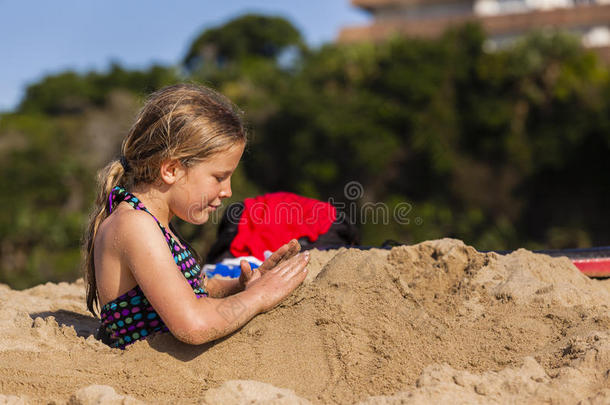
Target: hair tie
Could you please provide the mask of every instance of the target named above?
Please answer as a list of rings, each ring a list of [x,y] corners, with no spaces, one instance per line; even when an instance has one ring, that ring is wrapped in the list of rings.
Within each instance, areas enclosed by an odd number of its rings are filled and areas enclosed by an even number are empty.
[[[121,155],[119,160],[124,170],[124,172],[128,172],[130,169],[130,167],[125,156]]]

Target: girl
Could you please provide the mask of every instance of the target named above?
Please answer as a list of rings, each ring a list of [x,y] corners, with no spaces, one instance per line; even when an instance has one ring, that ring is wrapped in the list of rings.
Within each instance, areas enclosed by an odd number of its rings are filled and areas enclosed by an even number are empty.
[[[97,336],[111,346],[121,348],[153,334],[169,331],[178,339],[189,344],[201,344],[224,336],[241,327],[257,314],[268,311],[290,294],[305,279],[309,253],[299,253],[299,244],[294,240],[277,251],[256,270],[252,270],[246,261],[242,261],[240,278],[231,280],[209,279],[201,272],[199,256],[176,232],[169,222],[175,216],[192,224],[203,224],[220,205],[222,200],[231,196],[231,176],[237,166],[246,145],[246,135],[239,111],[223,96],[207,88],[189,84],[179,84],[162,89],[151,95],[122,144],[120,159],[109,164],[98,175],[98,196],[83,243],[88,309],[95,315],[95,306],[101,309],[101,323]]]

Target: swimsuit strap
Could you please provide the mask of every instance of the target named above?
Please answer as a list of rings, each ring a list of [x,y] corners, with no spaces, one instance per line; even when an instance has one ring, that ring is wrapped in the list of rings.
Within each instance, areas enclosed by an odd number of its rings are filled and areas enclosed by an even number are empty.
[[[124,201],[131,205],[135,210],[142,210],[151,215],[163,232],[170,249],[174,249],[173,243],[177,244],[177,241],[173,237],[154,215],[149,211],[139,199],[124,188],[120,186],[115,186],[111,191],[109,195],[109,199],[107,207],[108,214],[112,213],[114,206]]]

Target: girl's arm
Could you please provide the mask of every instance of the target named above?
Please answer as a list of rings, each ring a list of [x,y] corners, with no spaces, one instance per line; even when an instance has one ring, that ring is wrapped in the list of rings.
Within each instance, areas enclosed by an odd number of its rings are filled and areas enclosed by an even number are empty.
[[[125,213],[118,226],[115,247],[118,251],[122,264],[128,267],[150,303],[175,337],[189,344],[201,344],[229,334],[242,326],[257,314],[271,309],[292,292],[305,278],[308,255],[297,255],[281,263],[262,275],[256,270],[256,276],[247,283],[245,291],[223,298],[206,297],[197,299],[187,281],[177,268],[166,242],[156,223],[145,213],[133,210]]]

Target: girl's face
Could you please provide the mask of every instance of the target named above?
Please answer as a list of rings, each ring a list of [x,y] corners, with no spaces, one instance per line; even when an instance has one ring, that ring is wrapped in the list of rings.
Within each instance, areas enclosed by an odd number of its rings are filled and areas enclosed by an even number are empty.
[[[240,142],[227,150],[213,155],[205,161],[194,165],[187,169],[185,174],[174,184],[177,193],[172,193],[173,197],[169,207],[173,213],[183,220],[193,224],[204,224],[209,218],[210,214],[216,210],[221,204],[221,200],[232,196],[231,185],[231,176],[237,167],[244,150],[245,144]]]

